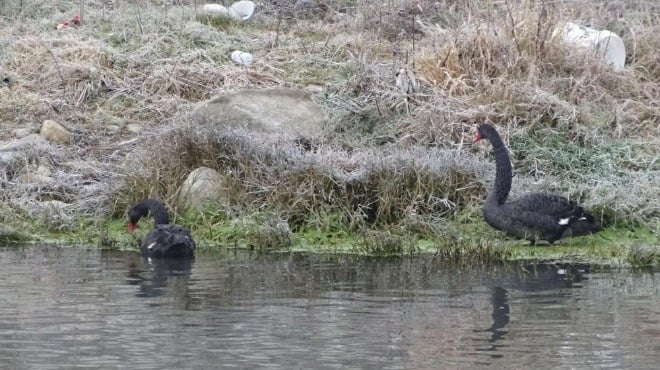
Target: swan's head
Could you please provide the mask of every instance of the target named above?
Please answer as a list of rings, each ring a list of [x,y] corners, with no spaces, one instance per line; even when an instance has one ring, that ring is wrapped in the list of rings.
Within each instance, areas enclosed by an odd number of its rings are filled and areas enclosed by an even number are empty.
[[[494,137],[498,136],[497,132],[495,128],[495,127],[488,123],[485,123],[478,126],[475,135],[473,139],[473,143],[475,143],[483,139],[487,139],[489,140]]]
[[[128,222],[129,220],[128,229],[130,234],[136,226],[138,221],[143,217],[145,217],[151,214],[154,218],[155,225],[162,224],[169,224],[169,216],[165,205],[161,201],[153,199],[147,199],[134,205],[128,212]]]
[[[133,232],[139,220],[144,216],[148,215],[148,209],[139,204],[130,209],[128,213],[128,218],[129,222],[128,225],[128,232],[131,233]]]

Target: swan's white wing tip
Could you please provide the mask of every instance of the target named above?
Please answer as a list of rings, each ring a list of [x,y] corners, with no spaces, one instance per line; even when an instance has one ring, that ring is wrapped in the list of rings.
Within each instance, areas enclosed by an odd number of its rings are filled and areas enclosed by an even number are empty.
[[[568,225],[569,222],[571,218],[569,217],[567,218],[563,218],[558,221],[558,224],[561,225]]]

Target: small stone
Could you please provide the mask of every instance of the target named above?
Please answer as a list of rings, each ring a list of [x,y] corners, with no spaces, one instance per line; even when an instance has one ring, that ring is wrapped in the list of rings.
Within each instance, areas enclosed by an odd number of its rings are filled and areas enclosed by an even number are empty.
[[[142,130],[142,125],[140,124],[129,124],[125,126],[127,130],[132,133],[137,134]]]
[[[208,3],[210,4],[205,4],[202,8],[202,13],[207,16],[214,18],[223,17],[228,16],[229,11],[228,10],[225,6],[218,4],[212,3]]]
[[[61,201],[55,200],[50,200],[48,201],[44,201],[39,204],[43,208],[57,211],[61,211],[68,207],[70,205],[66,203]]]
[[[31,134],[32,132],[32,130],[27,128],[18,128],[11,131],[11,136],[17,138],[22,138],[27,136]]]
[[[117,134],[121,132],[121,127],[118,125],[107,125],[106,128],[107,133],[110,134]]]
[[[52,142],[63,144],[71,142],[72,136],[68,130],[58,123],[52,120],[45,120],[41,126],[40,135],[44,138]]]
[[[190,173],[182,185],[180,190],[181,198],[186,207],[199,210],[203,210],[211,204],[217,203],[221,203],[223,198],[223,188],[224,178],[220,173],[213,169],[206,167],[199,167]]]
[[[41,174],[37,172],[27,172],[29,173],[24,173],[20,175],[16,178],[16,183],[27,184],[49,184],[54,182],[55,180],[49,176]]]
[[[318,94],[322,93],[324,89],[324,85],[323,84],[315,83],[311,83],[309,84],[308,84],[303,88],[307,91],[311,93]]]
[[[40,163],[34,172],[37,174],[45,176],[50,176],[52,173],[51,167],[45,164],[42,164]]]

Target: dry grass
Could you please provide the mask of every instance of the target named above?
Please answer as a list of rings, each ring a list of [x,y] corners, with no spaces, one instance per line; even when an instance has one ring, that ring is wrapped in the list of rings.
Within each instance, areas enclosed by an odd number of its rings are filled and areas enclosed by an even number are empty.
[[[189,171],[200,164],[222,170],[230,184],[227,211],[234,218],[267,209],[296,230],[327,222],[322,219],[340,214],[345,225],[354,228],[382,228],[394,225],[412,225],[431,234],[439,219],[460,214],[475,215],[494,174],[484,146],[469,150],[465,145],[475,124],[488,119],[498,125],[513,153],[516,172],[514,191],[551,190],[579,197],[609,225],[640,225],[660,229],[660,164],[657,160],[660,146],[660,7],[655,1],[521,2],[448,1],[439,6],[437,1],[322,1],[317,6],[297,7],[264,2],[250,22],[212,22],[194,17],[201,2],[114,1],[112,8],[103,1],[85,1],[83,26],[56,32],[55,26],[79,11],[80,1],[9,0],[0,4],[0,80],[0,135],[7,139],[16,127],[36,132],[43,119],[55,119],[74,131],[75,145],[44,149],[31,160],[14,158],[4,175],[0,201],[17,209],[37,209],[28,205],[45,200],[61,200],[70,205],[69,218],[51,223],[52,228],[74,227],[79,214],[102,218],[122,213],[129,202],[147,195],[164,197],[176,209],[178,186]],[[185,128],[192,105],[222,91],[274,86],[324,86],[317,98],[332,118],[316,152],[302,152],[293,144],[285,143],[277,150],[235,134]],[[567,20],[619,32],[629,52],[626,71],[614,72],[587,55],[572,55],[551,32]],[[29,188],[17,185],[14,178],[47,155],[57,183],[51,187]],[[418,83],[414,92],[404,93],[395,86],[396,73],[405,66],[414,74]],[[250,69],[231,64],[228,53],[239,46],[255,55],[255,63]],[[375,249],[392,244],[379,230],[368,237]],[[13,211],[20,220],[50,214]]]
[[[356,149],[349,153],[332,145],[322,145],[313,151],[307,151],[284,141],[273,143],[263,136],[242,132],[223,132],[216,129],[194,127],[160,134],[136,154],[141,160],[133,162],[126,168],[125,187],[121,191],[125,202],[155,194],[167,195],[172,204],[176,204],[178,188],[191,169],[201,166],[214,168],[225,175],[225,198],[224,211],[234,218],[269,211],[288,223],[294,231],[313,226],[327,215],[340,215],[349,227],[358,228],[368,225],[381,225],[398,224],[417,217],[441,217],[450,215],[474,201],[473,195],[483,193],[483,188],[475,184],[474,166],[469,163],[472,156],[455,150],[410,148],[387,151],[381,148]]]

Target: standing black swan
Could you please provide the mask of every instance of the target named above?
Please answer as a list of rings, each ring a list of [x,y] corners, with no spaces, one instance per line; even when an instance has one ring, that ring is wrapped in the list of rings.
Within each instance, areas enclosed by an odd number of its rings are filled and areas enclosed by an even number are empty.
[[[150,214],[154,217],[154,227],[146,236],[141,244],[141,253],[146,256],[151,257],[194,257],[195,243],[189,231],[180,225],[169,223],[169,217],[168,212],[164,204],[160,201],[153,199],[146,199],[132,207],[128,214],[129,221],[128,226],[129,233],[132,233],[139,219]]]
[[[489,124],[480,124],[474,139],[474,143],[484,138],[492,143],[496,164],[496,173],[494,189],[490,192],[483,207],[483,212],[486,222],[494,228],[502,231],[509,235],[522,239],[528,239],[533,246],[539,240],[546,240],[551,244],[565,236],[578,236],[598,232],[601,228],[592,215],[588,213],[574,202],[556,194],[538,193],[529,193],[511,201],[507,201],[512,182],[512,169],[507,149],[495,128]]]

